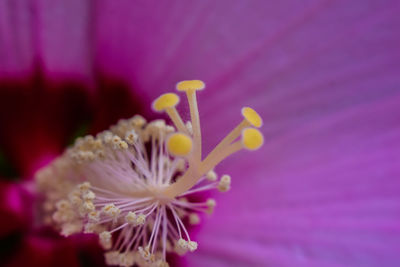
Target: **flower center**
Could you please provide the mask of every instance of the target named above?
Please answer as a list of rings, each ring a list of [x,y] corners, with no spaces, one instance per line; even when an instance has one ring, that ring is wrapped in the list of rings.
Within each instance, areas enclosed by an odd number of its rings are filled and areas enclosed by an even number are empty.
[[[262,125],[262,120],[254,110],[246,107],[242,109],[243,121],[235,128],[203,159],[201,147],[201,131],[195,91],[205,88],[202,81],[184,81],[177,84],[177,89],[186,93],[189,105],[191,121],[184,123],[175,107],[179,102],[179,97],[172,93],[164,94],[154,101],[153,110],[167,113],[174,126],[170,126],[160,119],[149,123],[142,117],[137,115],[127,120],[121,120],[109,129],[98,134],[77,139],[73,147],[68,149],[57,159],[37,173],[36,177],[39,188],[45,195],[43,207],[45,213],[44,222],[54,225],[65,236],[81,232],[98,234],[100,243],[107,251],[105,255],[107,264],[125,266],[168,266],[165,253],[172,252],[180,254],[197,249],[197,243],[191,240],[186,228],[188,224],[197,224],[201,221],[198,212],[212,213],[216,203],[212,198],[202,202],[194,201],[193,195],[209,190],[218,189],[221,193],[230,190],[231,178],[228,174],[219,178],[213,169],[217,164],[230,155],[244,148],[250,150],[258,149],[263,143],[262,134],[256,129]]]

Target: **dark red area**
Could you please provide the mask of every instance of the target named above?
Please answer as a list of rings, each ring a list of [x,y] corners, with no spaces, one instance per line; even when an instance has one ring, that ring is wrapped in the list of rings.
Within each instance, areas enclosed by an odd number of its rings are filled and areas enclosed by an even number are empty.
[[[13,176],[14,183],[9,181],[0,186],[1,201],[0,212],[2,220],[0,227],[2,231],[0,237],[0,266],[104,266],[102,249],[97,245],[97,237],[84,235],[63,238],[50,229],[32,226],[33,211],[32,206],[33,198],[27,197],[23,191],[14,188],[16,181],[30,181],[38,167],[53,157],[59,155],[76,136],[90,133],[94,134],[109,127],[121,118],[127,118],[137,114],[142,114],[142,103],[149,105],[148,101],[134,97],[134,90],[122,81],[98,72],[95,76],[95,88],[91,90],[83,83],[77,80],[69,79],[60,80],[48,79],[38,64],[34,73],[24,79],[6,79],[0,80],[0,151],[2,159],[0,163],[0,177]],[[5,169],[13,169],[12,173],[4,173]]]
[[[31,176],[44,156],[55,156],[61,153],[77,132],[83,134],[87,132],[94,134],[109,127],[121,118],[127,118],[136,114],[141,113],[143,101],[133,95],[133,90],[121,81],[101,74],[96,75],[95,91],[90,91],[84,83],[70,79],[59,81],[53,81],[46,78],[39,67],[35,73],[23,80],[9,79],[0,81],[0,151],[6,156],[8,161],[18,171],[18,175],[26,178]]]

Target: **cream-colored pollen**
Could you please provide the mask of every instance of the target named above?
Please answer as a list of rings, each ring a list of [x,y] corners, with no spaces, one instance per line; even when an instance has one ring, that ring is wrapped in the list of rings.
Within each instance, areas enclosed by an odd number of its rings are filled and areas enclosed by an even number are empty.
[[[83,183],[78,185],[78,189],[79,189],[81,193],[84,193],[89,190],[91,186],[89,182],[85,182]]]
[[[180,249],[181,248],[183,250],[187,250],[188,248],[188,242],[185,240],[181,238],[180,238],[177,243]]]
[[[136,224],[137,216],[134,212],[129,211],[127,215],[125,217],[126,222],[130,224],[134,225]]]
[[[117,218],[120,213],[121,212],[119,208],[118,208],[113,204],[109,204],[105,206],[104,205],[103,212],[103,213],[112,218]]]
[[[128,145],[125,141],[121,141],[119,144],[119,148],[123,150],[126,149],[128,149]]]
[[[107,231],[103,231],[105,232],[100,233],[99,238],[100,245],[105,249],[110,249],[112,246],[111,233]]]
[[[105,258],[106,264],[111,265],[119,265],[120,262],[119,257],[120,253],[117,251],[109,251],[104,254]]]
[[[82,206],[83,210],[83,211],[86,215],[87,214],[95,210],[95,207],[92,201],[88,200],[86,202],[85,200]]]
[[[188,249],[190,252],[194,252],[198,247],[198,243],[194,241],[189,241],[187,244]]]
[[[81,206],[83,202],[83,201],[80,196],[72,195],[70,195],[69,198],[70,202],[75,206]]]
[[[89,223],[90,222],[95,222],[95,223],[99,222],[100,216],[100,215],[99,211],[94,211],[96,210],[92,211],[88,214]]]
[[[138,137],[139,139],[138,135],[135,130],[133,130],[129,131],[125,136],[125,139],[128,144],[133,145],[136,141],[137,143]]]
[[[133,265],[135,261],[135,257],[134,253],[130,252],[124,252],[126,253],[121,253],[120,252],[118,262],[119,260],[119,265],[125,267],[129,267]]]
[[[83,199],[86,201],[90,201],[95,199],[95,193],[92,191],[88,191],[83,194]]]
[[[136,225],[144,225],[145,221],[146,221],[146,217],[142,214],[141,214],[137,216],[136,221]]]
[[[144,260],[148,261],[152,260],[153,255],[152,254],[151,252],[150,254],[150,249],[147,245],[145,248],[141,247],[138,248],[139,253]]]
[[[213,199],[209,199],[206,201],[207,209],[207,213],[212,214],[216,205],[216,201]]]
[[[211,171],[207,172],[206,177],[209,181],[216,181],[218,177],[215,171],[213,170],[209,170]]]
[[[218,190],[221,192],[226,192],[230,189],[231,181],[231,177],[228,175],[223,175],[220,180],[218,186]]]

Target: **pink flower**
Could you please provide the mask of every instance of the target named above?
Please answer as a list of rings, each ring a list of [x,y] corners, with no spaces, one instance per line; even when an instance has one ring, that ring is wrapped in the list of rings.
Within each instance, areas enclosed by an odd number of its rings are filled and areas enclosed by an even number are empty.
[[[238,106],[250,105],[260,112],[264,119],[265,147],[254,154],[234,156],[216,171],[232,174],[232,190],[222,196],[216,195],[218,205],[214,214],[193,231],[199,244],[199,251],[184,258],[190,266],[397,266],[400,261],[400,196],[400,141],[400,111],[398,104],[400,100],[399,7],[397,1],[244,1],[179,1],[164,3],[148,1],[73,1],[18,1],[0,2],[0,76],[2,80],[26,81],[38,65],[43,72],[44,83],[29,82],[29,87],[44,87],[57,96],[67,80],[89,89],[87,93],[77,92],[78,99],[83,99],[75,116],[69,116],[76,107],[61,97],[58,102],[66,106],[30,102],[29,108],[16,117],[9,115],[13,109],[6,97],[2,97],[1,125],[7,125],[6,132],[2,130],[1,143],[26,178],[45,157],[60,153],[67,140],[62,121],[71,122],[70,129],[75,129],[81,113],[95,118],[93,133],[115,121],[115,114],[127,117],[129,111],[140,111],[145,115],[150,114],[148,107],[154,98],[172,88],[177,81],[198,77],[207,82],[207,89],[199,95],[203,134],[207,151],[238,121]],[[115,79],[128,87],[141,107],[135,110],[126,98],[119,98],[120,91],[108,90]],[[41,119],[27,120],[38,105],[43,109],[44,118],[51,117],[50,110],[65,110],[53,120]],[[17,119],[27,122],[35,134],[30,139],[35,149],[26,149],[24,127],[16,123]],[[103,106],[113,101],[100,101],[105,91],[120,101],[115,107],[129,107],[117,112]],[[46,153],[33,153],[43,149]]]

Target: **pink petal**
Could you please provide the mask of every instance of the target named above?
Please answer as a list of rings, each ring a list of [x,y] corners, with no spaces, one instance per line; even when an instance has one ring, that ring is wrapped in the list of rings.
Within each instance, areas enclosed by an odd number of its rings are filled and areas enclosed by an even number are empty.
[[[22,230],[26,229],[29,224],[29,220],[31,219],[31,200],[24,189],[18,184],[11,182],[0,180],[0,218],[3,218],[0,222],[0,237],[3,238],[6,236]]]
[[[18,252],[11,258],[7,264],[7,266],[26,266],[27,263],[32,266],[62,266],[69,267],[80,266],[74,244],[68,239],[59,240],[45,237],[35,234],[31,234],[24,238]]]
[[[129,80],[152,97],[172,87],[176,80],[199,77],[208,82],[208,90],[202,94],[208,105],[201,103],[204,134],[213,143],[222,137],[215,134],[233,123],[226,118],[234,115],[234,103],[249,104],[257,108],[266,120],[266,136],[271,147],[249,157],[259,159],[250,163],[240,156],[223,166],[238,166],[234,175],[240,178],[233,196],[222,200],[215,219],[207,223],[198,236],[201,251],[187,257],[191,266],[239,266],[294,266],[349,266],[376,265],[382,262],[389,266],[398,261],[399,244],[393,236],[399,233],[398,184],[394,178],[399,175],[398,158],[393,162],[399,147],[393,147],[393,137],[398,136],[398,86],[400,82],[398,45],[400,38],[396,31],[400,23],[397,14],[400,5],[394,1],[381,2],[333,1],[307,3],[291,1],[255,8],[242,3],[217,6],[213,4],[198,7],[172,6],[170,12],[162,12],[163,7],[146,4],[132,12],[129,6],[107,5],[99,23],[99,60],[103,68]],[[144,21],[140,15],[150,11],[154,16]],[[119,57],[115,53],[120,48],[123,56]],[[187,21],[181,18],[189,13]]]
[[[83,80],[89,82],[92,77],[92,67],[90,26],[91,6],[89,1],[71,0],[73,1],[51,0],[42,0],[34,1],[18,0],[16,1],[1,1],[0,6],[0,33],[2,37],[0,43],[0,77],[20,77],[33,72],[34,66],[38,64],[42,66],[46,75],[55,78],[70,78]]]
[[[198,237],[202,251],[189,257],[188,261],[196,266],[238,264],[244,266],[269,264],[292,266],[293,262],[303,266],[354,265],[358,266],[379,265],[394,266],[399,260],[398,242],[394,237],[399,232],[398,181],[399,170],[398,153],[399,116],[398,112],[400,75],[399,52],[400,36],[397,31],[400,25],[398,1],[282,1],[276,2],[232,1],[228,4],[222,1],[170,2],[164,5],[158,2],[108,1],[96,1],[94,23],[93,47],[88,54],[87,41],[81,33],[90,27],[80,18],[88,19],[86,2],[73,1],[55,13],[50,2],[37,1],[39,32],[37,52],[24,49],[16,64],[13,56],[8,58],[3,73],[26,68],[32,60],[31,54],[40,55],[47,72],[86,76],[91,74],[86,61],[77,58],[90,55],[101,72],[127,82],[135,90],[153,98],[182,79],[201,78],[208,82],[208,89],[201,97],[202,120],[208,148],[221,137],[217,134],[232,127],[231,114],[238,113],[236,105],[252,105],[266,118],[267,146],[248,160],[243,156],[236,156],[220,169],[233,170],[228,166],[236,166],[233,192],[222,196],[216,217],[204,227]],[[11,38],[4,46],[11,47],[18,42]],[[70,56],[59,55],[72,45]],[[220,222],[228,219],[235,223],[227,225]],[[9,35],[7,24],[0,29]],[[56,38],[51,34],[63,32],[62,37]],[[31,40],[21,42],[23,47]]]
[[[25,0],[27,1],[1,1],[0,6],[0,77],[12,75],[14,77],[19,77],[27,75],[31,72],[34,61],[34,42],[32,32],[32,14],[29,3],[31,1]]]
[[[97,235],[75,235],[68,238],[62,237],[57,233],[47,228],[33,229],[25,234],[20,239],[13,243],[14,249],[8,249],[10,253],[3,259],[3,266],[26,266],[28,263],[33,266],[99,266],[97,267],[106,266],[104,262],[103,249],[99,247]]]
[[[87,94],[81,87],[74,83],[69,83],[65,84],[45,82],[44,78],[41,74],[37,74],[31,79],[16,80],[11,78],[0,81],[0,125],[4,126],[0,132],[0,146],[6,156],[14,165],[18,171],[20,176],[26,179],[32,178],[33,173],[40,167],[50,159],[62,152],[69,140],[81,125],[88,120],[89,114],[89,108]]]
[[[398,106],[400,94],[395,97],[388,98],[373,104],[360,105],[346,111],[322,118],[289,133],[274,137],[267,136],[267,144],[254,155],[247,154],[253,160],[247,160],[245,156],[232,159],[230,166],[240,166],[232,173],[233,181],[233,190],[223,195],[218,195],[218,207],[215,214],[204,226],[198,234],[199,253],[187,256],[190,266],[204,266],[205,258],[209,258],[214,266],[227,266],[235,261],[235,266],[327,266],[333,265],[344,266],[396,266],[400,261],[400,241],[397,237],[400,233],[400,182],[398,178],[400,174],[400,110]],[[225,170],[232,171],[229,166]]]
[[[385,103],[390,97],[398,100],[400,77],[399,51],[400,37],[397,32],[400,22],[398,15],[399,5],[397,1],[371,1],[366,4],[360,1],[320,1],[308,2],[282,2],[261,6],[231,2],[228,8],[224,3],[198,4],[194,6],[172,5],[170,12],[163,12],[164,7],[145,4],[132,11],[127,1],[120,5],[106,4],[99,16],[100,28],[97,35],[98,57],[102,68],[126,79],[153,98],[180,79],[201,78],[208,82],[208,89],[200,98],[208,100],[208,106],[201,102],[204,136],[209,137],[208,146],[221,138],[215,133],[228,128],[235,103],[251,105],[258,109],[267,122],[265,130],[271,144],[278,140],[273,151],[266,150],[253,165],[254,172],[241,173],[247,166],[237,157],[235,162],[224,165],[238,166],[237,175],[246,179],[247,187],[240,185],[242,195],[228,198],[213,223],[231,218],[234,223],[250,204],[258,203],[260,210],[250,216],[250,220],[260,220],[258,228],[246,221],[242,227],[230,224],[233,229],[227,233],[226,225],[209,223],[199,234],[199,240],[210,257],[216,259],[213,265],[239,261],[245,266],[251,263],[261,266],[277,263],[291,266],[296,258],[298,264],[319,266],[336,265],[378,265],[380,260],[391,265],[398,260],[397,242],[392,239],[393,231],[398,234],[398,199],[391,199],[398,188],[394,175],[398,175],[398,163],[391,160],[398,149],[380,142],[392,142],[389,136],[397,136],[398,119],[385,117],[396,110],[398,102]],[[260,202],[268,194],[278,203],[270,208],[281,216],[270,224],[267,210],[263,210],[264,203]],[[198,266],[211,265],[204,260],[205,255],[199,253],[189,257],[189,262]],[[263,243],[255,240],[265,231],[275,235],[263,241],[273,240],[267,253]],[[324,197],[333,211],[324,206],[315,208],[314,214],[305,216],[307,205],[322,205]],[[269,188],[261,183],[270,176],[281,182]],[[332,121],[338,115],[344,121],[341,127],[332,127]],[[279,190],[293,198],[290,203],[284,198],[280,201]],[[263,178],[258,184],[248,180],[253,174]],[[362,215],[368,217],[365,223],[355,218]],[[331,151],[321,164],[319,156]],[[314,125],[321,127],[325,135],[313,129]],[[298,213],[291,211],[299,199]],[[367,113],[368,109],[379,110],[379,114]],[[152,19],[140,15],[152,12]],[[353,112],[357,113],[351,120],[346,118]],[[369,148],[371,139],[378,144]],[[293,183],[293,179],[301,180],[303,184]],[[117,50],[122,51],[122,57],[115,54]],[[243,231],[244,226],[255,231]],[[247,238],[248,242],[234,245]],[[377,186],[386,179],[385,186]],[[306,132],[300,136],[299,128]],[[372,154],[365,159],[364,153]],[[322,127],[325,120],[328,128]],[[364,123],[356,124],[362,118]],[[365,164],[372,169],[364,169]],[[359,226],[361,233],[355,231]],[[285,226],[284,219],[290,224]],[[376,212],[380,218],[374,218]],[[333,230],[342,228],[342,232]]]
[[[396,14],[399,9],[398,1],[370,1],[368,6],[361,1],[283,1],[271,3],[263,1],[256,2],[230,1],[229,5],[220,1],[203,1],[199,2],[177,1],[163,5],[148,0],[138,5],[131,1],[119,1],[118,4],[110,1],[100,1],[97,7],[96,58],[101,69],[131,82],[135,89],[145,91],[152,98],[167,90],[171,90],[176,82],[183,79],[200,78],[208,82],[209,88],[205,95],[211,94],[219,100],[219,105],[241,99],[243,90],[250,91],[249,100],[261,99],[273,104],[285,97],[301,95],[314,89],[328,86],[340,88],[363,79],[366,85],[369,79],[376,81],[399,68],[398,60],[399,54],[397,49],[400,39],[396,32],[399,20]],[[334,96],[339,100],[351,97],[347,103],[351,103],[358,97],[343,89]],[[365,89],[366,98],[374,97],[375,87]],[[389,89],[385,88],[381,94],[388,93]],[[369,73],[378,73],[370,78]]]

